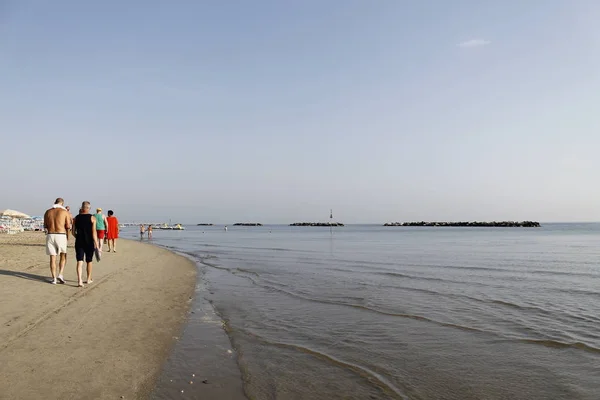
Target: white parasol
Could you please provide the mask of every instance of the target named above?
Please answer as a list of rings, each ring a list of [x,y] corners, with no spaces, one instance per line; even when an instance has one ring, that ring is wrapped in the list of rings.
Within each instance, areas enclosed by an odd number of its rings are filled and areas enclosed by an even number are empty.
[[[27,219],[31,218],[30,216],[24,213],[17,211],[9,209],[5,209],[7,210],[0,211],[0,217],[4,216],[5,217],[13,218],[18,219]]]

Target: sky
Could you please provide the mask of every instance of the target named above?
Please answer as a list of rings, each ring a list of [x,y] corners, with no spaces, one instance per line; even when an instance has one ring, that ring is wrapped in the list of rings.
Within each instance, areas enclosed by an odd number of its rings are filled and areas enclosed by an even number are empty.
[[[600,3],[592,0],[465,1],[353,0],[160,1],[0,0],[0,209],[11,208],[39,216],[59,196],[75,207],[85,200],[116,213],[122,221],[174,219],[188,223],[224,223],[241,222],[284,223],[327,220],[332,208],[335,219],[348,224],[422,220],[491,220],[600,221],[600,24]]]

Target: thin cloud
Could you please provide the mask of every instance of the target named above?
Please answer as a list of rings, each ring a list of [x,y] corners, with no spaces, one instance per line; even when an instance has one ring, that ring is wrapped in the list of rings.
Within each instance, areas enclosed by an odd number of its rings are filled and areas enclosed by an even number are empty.
[[[472,39],[460,43],[459,42],[458,47],[467,48],[479,47],[489,45],[491,42],[487,40],[481,39]]]

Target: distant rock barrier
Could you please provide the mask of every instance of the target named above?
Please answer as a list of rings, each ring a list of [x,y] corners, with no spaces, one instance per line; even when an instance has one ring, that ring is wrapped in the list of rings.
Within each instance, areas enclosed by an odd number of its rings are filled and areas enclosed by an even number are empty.
[[[536,228],[541,226],[539,222],[533,221],[524,221],[520,222],[514,221],[510,221],[476,222],[428,222],[422,221],[420,222],[409,222],[399,223],[401,222],[386,223],[382,226],[391,226],[414,227],[515,227]]]
[[[211,223],[201,223],[197,224],[197,226],[213,226],[213,224]]]
[[[263,224],[259,223],[234,223],[233,226],[263,226]]]
[[[343,223],[335,222],[326,222],[322,223],[308,222],[296,222],[298,223],[293,223],[288,226],[301,226],[322,227],[343,227],[344,225]]]

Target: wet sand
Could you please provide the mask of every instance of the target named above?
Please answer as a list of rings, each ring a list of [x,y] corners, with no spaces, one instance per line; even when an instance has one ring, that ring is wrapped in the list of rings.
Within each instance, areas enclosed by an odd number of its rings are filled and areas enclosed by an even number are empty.
[[[32,232],[15,235],[0,235],[0,399],[139,399],[148,397],[174,344],[177,340],[188,312],[196,283],[196,266],[188,259],[157,247],[120,239],[116,253],[104,253],[102,261],[94,264],[94,282],[84,288],[77,288],[74,251],[70,246],[64,277],[67,282],[63,285],[51,285],[49,281],[50,273],[44,245],[45,237],[43,233]]]

